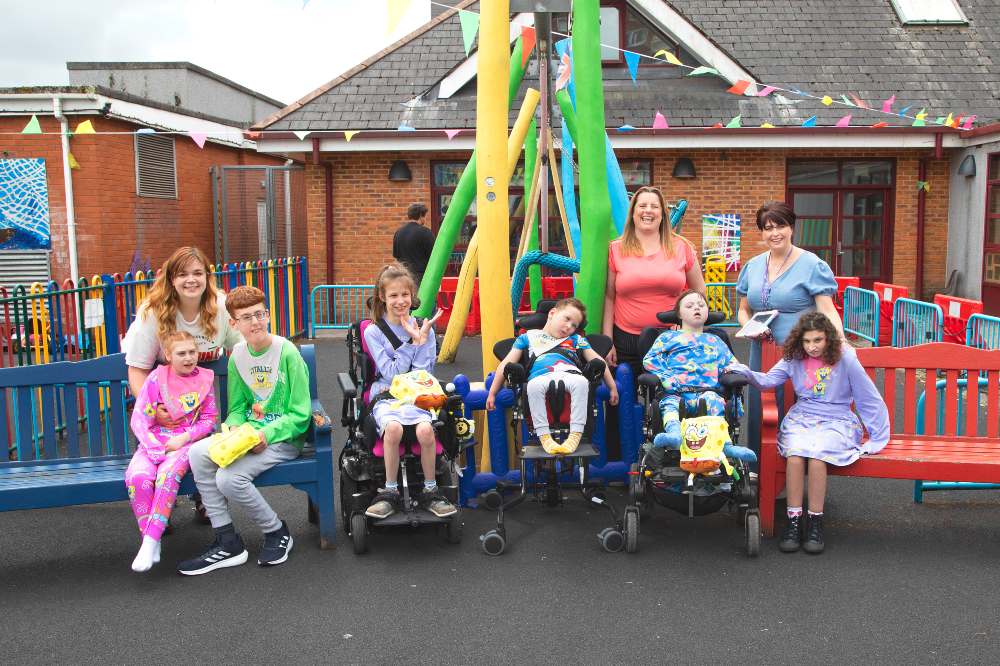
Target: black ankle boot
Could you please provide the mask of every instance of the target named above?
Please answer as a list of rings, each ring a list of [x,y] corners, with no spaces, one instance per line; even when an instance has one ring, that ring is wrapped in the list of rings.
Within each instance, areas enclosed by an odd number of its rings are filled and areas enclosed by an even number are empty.
[[[803,545],[803,550],[808,553],[813,554],[819,554],[823,552],[825,546],[824,542],[823,525],[823,514],[809,516],[806,539]]]
[[[779,549],[783,552],[790,553],[799,550],[801,542],[801,515],[797,516],[789,517],[788,522],[784,531],[778,544]]]

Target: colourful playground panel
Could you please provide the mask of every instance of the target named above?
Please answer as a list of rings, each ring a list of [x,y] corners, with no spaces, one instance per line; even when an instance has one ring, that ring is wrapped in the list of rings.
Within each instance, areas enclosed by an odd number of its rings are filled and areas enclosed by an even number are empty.
[[[835,308],[843,320],[844,314],[843,308],[844,300],[844,294],[847,287],[860,287],[860,277],[847,277],[835,276],[838,287],[836,296],[834,300]]]

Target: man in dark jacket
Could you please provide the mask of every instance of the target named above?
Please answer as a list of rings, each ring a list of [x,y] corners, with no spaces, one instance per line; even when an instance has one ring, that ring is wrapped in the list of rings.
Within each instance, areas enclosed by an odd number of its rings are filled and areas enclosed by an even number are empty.
[[[399,228],[394,235],[392,252],[395,259],[399,261],[410,270],[419,286],[433,249],[435,239],[432,231],[421,224],[428,211],[428,207],[421,203],[413,203],[408,207],[407,214],[408,222]]]

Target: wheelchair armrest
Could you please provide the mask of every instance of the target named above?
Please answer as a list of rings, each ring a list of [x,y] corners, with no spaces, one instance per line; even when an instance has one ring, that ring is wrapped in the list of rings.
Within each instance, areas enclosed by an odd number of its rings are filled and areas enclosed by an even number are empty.
[[[640,386],[655,390],[659,388],[661,385],[660,379],[655,375],[651,373],[643,373],[638,376],[637,381]]]
[[[340,372],[337,377],[342,391],[346,399],[347,398],[353,398],[357,396],[357,390],[349,374],[345,372]]]
[[[744,376],[738,373],[728,372],[720,374],[719,381],[724,388],[731,389],[739,389],[749,384],[749,380]]]
[[[507,381],[511,384],[520,384],[526,382],[526,371],[523,365],[511,362],[507,364],[504,369],[504,374]]]
[[[601,378],[607,366],[604,360],[595,358],[586,363],[583,369],[583,375],[591,382],[595,382]]]

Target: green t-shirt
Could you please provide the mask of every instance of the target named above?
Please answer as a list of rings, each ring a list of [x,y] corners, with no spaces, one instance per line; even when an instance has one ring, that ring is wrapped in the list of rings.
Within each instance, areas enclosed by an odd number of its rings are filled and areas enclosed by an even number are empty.
[[[263,432],[269,445],[281,442],[287,442],[301,449],[311,416],[311,405],[308,369],[300,353],[292,342],[272,334],[269,348],[256,354],[244,341],[234,347],[228,363],[228,413],[226,425],[233,427],[246,423]],[[261,405],[262,414],[258,417],[253,408],[255,404]]]

